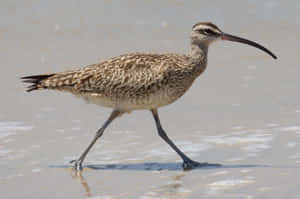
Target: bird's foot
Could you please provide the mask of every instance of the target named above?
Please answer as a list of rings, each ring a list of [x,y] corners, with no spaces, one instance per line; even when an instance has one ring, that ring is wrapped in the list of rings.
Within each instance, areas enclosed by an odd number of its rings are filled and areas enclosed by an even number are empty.
[[[76,160],[72,160],[68,163],[74,164],[73,167],[74,170],[78,171],[82,171],[83,167],[82,166],[82,160],[78,159]]]
[[[202,162],[202,163],[191,160],[187,160],[183,162],[182,166],[184,170],[189,170],[202,167],[219,167],[223,165],[219,164],[211,164],[206,162]]]

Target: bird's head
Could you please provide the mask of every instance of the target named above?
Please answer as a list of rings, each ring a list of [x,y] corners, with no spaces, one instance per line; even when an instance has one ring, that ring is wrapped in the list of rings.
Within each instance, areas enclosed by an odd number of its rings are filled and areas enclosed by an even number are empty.
[[[193,44],[201,46],[207,46],[211,43],[218,40],[225,40],[247,44],[257,48],[267,53],[275,59],[277,59],[277,58],[271,51],[259,44],[255,42],[239,37],[225,33],[222,31],[215,25],[209,22],[202,22],[195,24],[192,29],[191,36],[191,40],[192,44]]]

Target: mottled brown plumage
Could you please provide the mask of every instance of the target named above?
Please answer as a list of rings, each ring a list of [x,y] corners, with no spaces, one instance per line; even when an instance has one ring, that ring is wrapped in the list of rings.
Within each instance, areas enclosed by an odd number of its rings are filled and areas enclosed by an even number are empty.
[[[207,63],[207,53],[209,45],[218,39],[234,41],[248,44],[258,48],[268,53],[274,58],[277,58],[272,52],[257,43],[238,37],[224,33],[214,24],[207,22],[202,22],[194,25],[190,36],[191,42],[191,51],[190,55],[171,54],[153,54],[139,53],[127,54],[112,58],[97,64],[90,65],[82,68],[63,72],[40,75],[28,76],[21,78],[27,83],[31,83],[26,91],[45,89],[52,89],[70,92],[77,96],[82,97],[88,101],[99,105],[114,108],[108,119],[96,133],[95,137],[86,149],[77,160],[72,161],[76,170],[81,170],[84,159],[98,138],[101,137],[107,126],[116,118],[125,112],[129,112],[140,109],[150,109],[153,115],[159,135],[172,147],[183,160],[183,168],[189,169],[199,166],[207,166],[207,163],[199,163],[192,160],[187,156],[169,139],[160,122],[157,110],[159,107],[167,105],[173,102],[183,95],[190,87],[195,79],[205,70]],[[217,164],[212,165],[217,167]]]
[[[197,66],[201,63],[193,64],[191,57],[185,55],[173,54],[149,54],[135,53],[133,54],[127,54],[112,58],[100,63],[87,66],[82,68],[54,74],[25,77],[29,83],[33,83],[28,90],[29,91],[40,89],[51,89],[67,91],[84,98],[88,101],[99,105],[116,108],[125,112],[140,109],[151,109],[160,107],[171,103],[184,94],[186,90],[190,87],[195,78],[205,69]]]

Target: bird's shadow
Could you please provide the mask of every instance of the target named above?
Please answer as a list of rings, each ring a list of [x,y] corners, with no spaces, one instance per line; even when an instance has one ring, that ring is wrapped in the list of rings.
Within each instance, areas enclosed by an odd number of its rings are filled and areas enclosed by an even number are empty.
[[[112,170],[135,171],[185,171],[182,167],[182,163],[176,162],[156,163],[158,162],[146,162],[142,163],[127,163],[105,164],[89,164],[84,166],[84,170],[88,169],[99,170],[97,171],[104,170]],[[210,165],[201,167],[197,167],[192,170],[218,169],[229,169],[252,168],[300,168],[300,167],[286,166],[273,166],[269,165],[249,164],[226,165],[216,166],[211,166],[215,164]],[[52,165],[51,168],[59,168],[70,169],[71,171],[72,178],[79,180],[85,191],[86,197],[92,197],[93,195],[90,187],[87,180],[83,175],[84,172],[80,171],[74,171],[72,165]],[[178,175],[176,174],[176,180]],[[183,176],[185,175],[181,175],[181,177]]]
[[[159,171],[163,170],[176,171],[191,170],[191,169],[183,169],[182,164],[183,163],[175,162],[158,163],[156,162],[146,162],[142,163],[130,163],[102,164],[89,164],[84,166],[83,169],[88,168],[88,169],[101,170],[120,170],[139,171]],[[242,164],[236,165],[223,165],[217,166],[214,164],[209,164],[206,166],[196,167],[192,169],[192,170],[214,169],[235,168],[244,168],[263,167],[272,167],[269,165]],[[52,165],[48,167],[55,168],[72,168],[72,165]]]

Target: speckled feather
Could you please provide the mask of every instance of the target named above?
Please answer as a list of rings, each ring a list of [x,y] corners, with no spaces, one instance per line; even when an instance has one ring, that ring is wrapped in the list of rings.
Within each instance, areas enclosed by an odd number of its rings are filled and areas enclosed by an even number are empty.
[[[192,50],[190,55],[172,54],[160,54],[138,53],[126,54],[106,60],[100,63],[91,65],[82,68],[56,73],[30,76],[22,77],[23,81],[27,83],[31,83],[26,91],[45,89],[51,89],[71,92],[78,97],[82,97],[91,103],[113,108],[124,112],[128,112],[138,109],[155,109],[173,102],[183,95],[190,87],[195,79],[205,70],[207,62],[207,52],[209,43],[202,39],[203,34],[198,31],[201,27],[207,28],[208,23],[198,23],[193,28],[191,35],[191,46]]]
[[[183,95],[186,90],[190,87],[194,79],[198,76],[201,71],[197,72],[194,67],[191,67],[191,60],[189,56],[176,54],[151,54],[136,53],[132,54],[127,54],[112,58],[100,63],[87,66],[82,68],[48,75],[47,78],[43,79],[36,84],[36,89],[53,89],[67,91],[84,98],[89,102],[104,106],[116,108],[126,111],[130,111],[136,109],[147,109],[156,108],[170,103]]]

